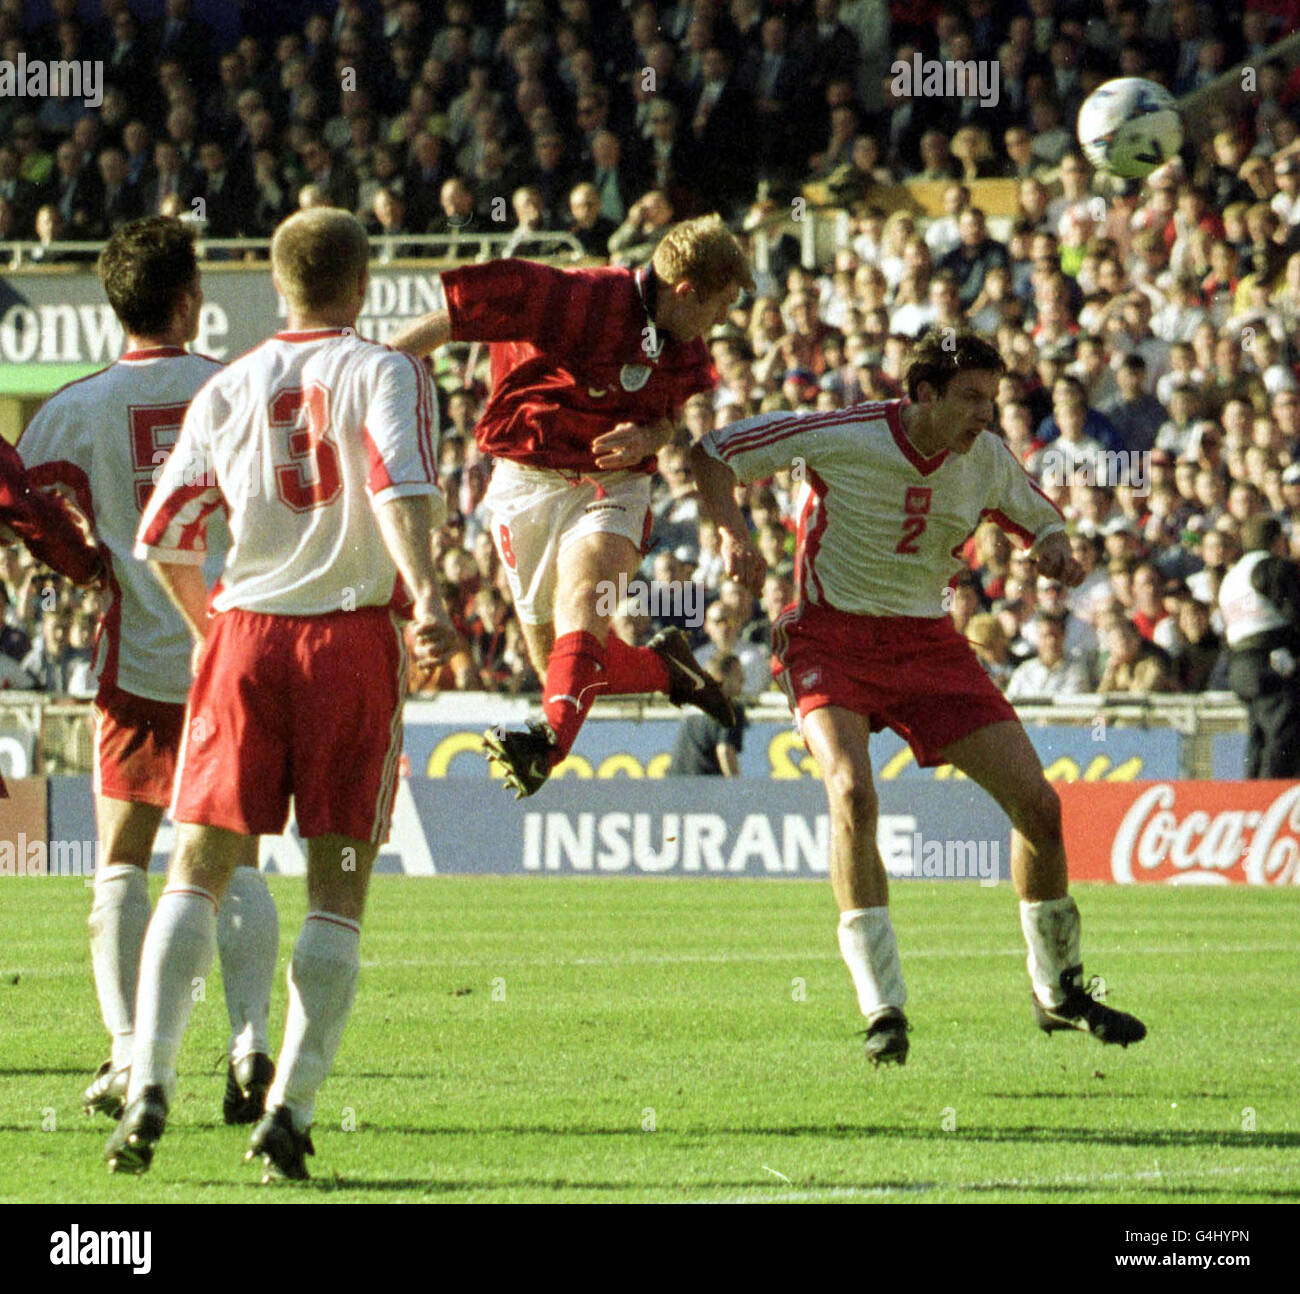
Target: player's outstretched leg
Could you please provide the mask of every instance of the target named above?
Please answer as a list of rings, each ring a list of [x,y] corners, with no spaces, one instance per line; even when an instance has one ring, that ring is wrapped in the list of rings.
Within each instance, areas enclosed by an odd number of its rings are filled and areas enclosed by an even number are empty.
[[[896,938],[889,912],[887,875],[876,842],[878,803],[871,776],[868,747],[870,721],[842,707],[826,706],[809,713],[803,720],[803,735],[821,771],[827,792],[831,821],[830,871],[833,891],[840,910],[838,937],[841,954],[853,980],[861,1013],[866,1021],[864,1051],[872,1065],[905,1063],[909,1048],[909,1024],[902,1008],[907,1003]]]
[[[557,738],[548,723],[529,721],[524,731],[511,730],[499,724],[484,732],[485,753],[489,764],[501,768],[505,782],[516,792],[516,799],[531,796],[544,785],[556,763]]]
[[[262,1161],[264,1182],[282,1178],[299,1181],[308,1177],[304,1155],[315,1154],[310,1135],[317,1092],[330,1071],[355,998],[359,969],[359,934],[367,884],[378,846],[369,842],[336,835],[320,835],[308,839],[308,912],[293,951],[288,971],[289,1004],[276,1078],[267,1095],[265,1114],[254,1129],[245,1158]]]
[[[991,794],[1012,820],[1011,857],[1012,875],[1020,900],[1021,925],[1028,948],[1034,1021],[1046,1032],[1069,1029],[1087,1032],[1102,1042],[1126,1046],[1145,1037],[1146,1028],[1138,1019],[1103,1004],[1097,978],[1084,985],[1078,907],[1068,893],[1068,876],[1061,828],[1059,796],[1045,779],[1036,753],[1019,721],[1009,720],[988,724],[946,747],[941,754]]]
[[[679,628],[663,629],[651,639],[644,650],[659,657],[666,669],[668,686],[656,685],[653,690],[664,691],[674,706],[693,705],[725,728],[730,729],[736,723],[734,709],[721,684],[700,665],[691,649],[688,636]],[[611,634],[606,644],[607,657],[639,650],[627,646]],[[611,685],[611,694],[621,690]]]
[[[266,1095],[275,1076],[268,1038],[269,1006],[279,944],[278,912],[263,877],[257,867],[237,867],[218,913],[216,937],[221,962],[223,985],[231,1028],[227,1074],[223,1104],[223,1120],[228,1124],[252,1124],[263,1116]]]

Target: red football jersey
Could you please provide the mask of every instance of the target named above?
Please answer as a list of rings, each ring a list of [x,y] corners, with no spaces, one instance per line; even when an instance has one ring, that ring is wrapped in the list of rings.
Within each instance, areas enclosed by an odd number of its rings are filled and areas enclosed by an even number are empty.
[[[104,564],[97,546],[86,537],[61,501],[32,488],[17,450],[0,438],[0,522],[8,526],[22,541],[37,559],[79,584],[89,583],[104,574]]]
[[[636,271],[621,268],[559,269],[516,258],[457,268],[442,275],[453,341],[489,341],[493,390],[475,434],[483,453],[540,467],[588,473],[597,470],[591,450],[593,440],[623,422],[646,424],[677,415],[688,396],[712,389],[717,379],[704,340],[681,344],[653,326],[654,300],[659,284],[648,266]]]

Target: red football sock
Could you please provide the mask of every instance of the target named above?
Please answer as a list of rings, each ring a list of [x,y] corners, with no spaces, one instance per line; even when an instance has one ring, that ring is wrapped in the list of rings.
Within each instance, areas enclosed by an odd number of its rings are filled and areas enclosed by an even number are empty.
[[[557,739],[555,759],[557,763],[567,755],[596,697],[606,690],[605,652],[599,640],[592,634],[578,630],[559,637],[550,654],[546,674],[543,699],[543,712]]]
[[[660,656],[649,648],[629,646],[611,630],[605,641],[605,677],[607,695],[621,695],[654,692],[668,693],[670,684],[667,666]]]

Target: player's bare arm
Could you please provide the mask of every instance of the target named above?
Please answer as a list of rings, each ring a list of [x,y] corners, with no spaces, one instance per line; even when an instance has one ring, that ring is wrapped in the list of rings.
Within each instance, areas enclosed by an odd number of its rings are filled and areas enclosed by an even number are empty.
[[[455,652],[459,639],[438,592],[430,535],[439,523],[439,495],[421,494],[391,499],[375,509],[375,516],[386,548],[414,600],[414,651],[418,665],[428,667],[445,663]]]
[[[738,581],[757,595],[761,592],[767,564],[752,543],[746,522],[735,497],[736,477],[728,466],[712,456],[697,444],[691,452],[691,467],[705,514],[714,523],[718,533],[720,550],[727,576]]]
[[[188,563],[172,563],[149,560],[148,566],[183,619],[194,640],[195,645],[192,657],[192,669],[196,666],[207,632],[209,620],[207,611],[208,591],[201,566]]]
[[[419,357],[427,356],[451,339],[451,323],[447,309],[439,309],[428,313],[393,337],[388,344],[393,349]]]

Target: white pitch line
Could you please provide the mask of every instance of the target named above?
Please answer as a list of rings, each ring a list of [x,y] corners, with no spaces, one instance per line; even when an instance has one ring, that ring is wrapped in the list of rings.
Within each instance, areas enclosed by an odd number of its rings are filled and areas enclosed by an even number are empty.
[[[821,950],[806,951],[696,954],[684,953],[621,953],[603,957],[548,957],[532,958],[510,957],[502,966],[590,966],[754,963],[759,962],[839,962],[836,953]],[[1256,953],[1291,954],[1296,950],[1293,944],[1241,945],[1186,945],[1162,947],[1094,943],[1091,947],[1092,956],[1137,956],[1238,955]],[[1015,948],[953,950],[907,948],[902,954],[903,962],[925,959],[978,959],[990,957],[1025,957],[1025,949]],[[487,954],[472,959],[433,955],[426,958],[402,959],[362,959],[362,968],[421,966],[461,967],[496,964],[496,958]]]
[[[835,1198],[863,1198],[943,1192],[988,1192],[999,1188],[1047,1191],[1067,1186],[1088,1186],[1114,1182],[1166,1181],[1173,1187],[1188,1181],[1228,1177],[1239,1177],[1248,1172],[1264,1176],[1264,1169],[1248,1170],[1241,1166],[1167,1171],[1159,1170],[1036,1178],[1003,1177],[975,1181],[931,1182],[873,1187],[849,1186],[831,1186],[790,1191],[771,1190],[707,1201],[722,1204],[804,1202]],[[1267,1183],[1272,1186],[1281,1178],[1293,1177],[1296,1172],[1289,1166],[1267,1169]]]

